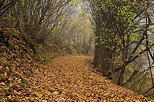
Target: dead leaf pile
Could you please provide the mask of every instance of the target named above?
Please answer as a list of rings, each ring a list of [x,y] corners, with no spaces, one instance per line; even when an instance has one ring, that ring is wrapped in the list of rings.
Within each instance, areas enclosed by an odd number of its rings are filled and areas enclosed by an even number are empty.
[[[31,79],[31,96],[24,100],[35,102],[154,102],[153,100],[147,99],[143,96],[135,93],[129,90],[114,84],[109,80],[108,80],[100,75],[91,71],[90,66],[86,61],[92,58],[84,56],[67,56],[65,57],[61,57],[57,58],[52,61],[51,65],[44,67],[44,69],[36,69],[35,71],[35,75],[29,79]]]
[[[29,96],[28,91],[29,93],[29,88],[28,90],[29,84],[28,85],[29,78],[28,78],[32,73],[32,69],[37,65],[32,59],[32,51],[27,42],[24,41],[23,37],[21,37],[20,32],[17,30],[13,28],[4,27],[0,27],[0,100],[8,102],[22,100],[25,96]]]

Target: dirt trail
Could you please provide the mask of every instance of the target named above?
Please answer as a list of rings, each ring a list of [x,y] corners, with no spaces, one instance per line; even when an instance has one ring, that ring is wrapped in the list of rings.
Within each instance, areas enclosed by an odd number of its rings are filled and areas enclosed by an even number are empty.
[[[110,81],[96,73],[93,72],[89,70],[90,66],[88,65],[87,60],[89,60],[92,58],[85,56],[68,56],[64,57],[61,57],[57,58],[52,61],[51,65],[42,70],[43,69],[36,70],[36,74],[31,78],[33,85],[31,86],[33,94],[38,94],[35,96],[33,96],[29,99],[33,102],[153,102],[151,101],[147,101],[143,96],[135,94],[135,93],[131,91],[111,83]]]

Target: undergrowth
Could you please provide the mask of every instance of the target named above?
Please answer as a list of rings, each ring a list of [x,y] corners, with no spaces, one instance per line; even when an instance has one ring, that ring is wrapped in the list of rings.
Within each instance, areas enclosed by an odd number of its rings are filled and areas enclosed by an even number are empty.
[[[33,73],[33,67],[37,66],[39,65],[35,62],[33,60],[32,56],[33,52],[27,41],[28,40],[25,40],[24,36],[22,36],[20,32],[14,28],[4,27],[5,26],[0,26],[0,100],[7,102],[9,102],[13,101],[13,102],[21,100],[25,97],[28,97],[29,93],[29,81],[28,77],[32,75],[30,74]]]

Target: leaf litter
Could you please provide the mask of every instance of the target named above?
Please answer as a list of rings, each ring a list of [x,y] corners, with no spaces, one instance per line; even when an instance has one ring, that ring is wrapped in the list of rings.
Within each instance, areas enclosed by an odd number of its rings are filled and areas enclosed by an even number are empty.
[[[139,95],[129,90],[114,84],[109,80],[103,77],[99,74],[95,73],[90,70],[90,65],[85,61],[90,60],[91,60],[91,58],[87,56],[67,56],[63,57],[55,58],[50,65],[43,66],[44,68],[39,69],[39,68],[34,71],[35,75],[30,78],[31,80],[31,96],[26,99],[27,101],[38,102],[154,102],[153,100],[148,99],[141,95]]]
[[[0,102],[58,102],[154,102],[153,100],[147,99],[141,95],[139,95],[129,90],[114,84],[109,80],[103,77],[100,74],[92,72],[90,64],[86,62],[92,59],[91,57],[85,56],[68,56],[55,58],[49,65],[38,62],[35,62],[32,57],[32,49],[28,46],[29,42],[23,40],[23,37],[21,37],[20,32],[12,28],[6,28],[0,27],[0,35],[6,39],[1,39],[0,46],[0,55],[1,53],[0,60]]]

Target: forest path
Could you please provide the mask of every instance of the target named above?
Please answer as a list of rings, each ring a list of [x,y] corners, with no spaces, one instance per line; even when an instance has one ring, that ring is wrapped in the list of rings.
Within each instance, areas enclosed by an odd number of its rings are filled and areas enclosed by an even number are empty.
[[[46,67],[42,70],[43,69],[38,69],[34,72],[37,73],[31,78],[32,82],[32,87],[31,85],[32,90],[36,96],[35,95],[32,99],[32,96],[30,100],[36,102],[153,102],[151,101],[147,101],[143,96],[135,94],[135,93],[131,91],[114,84],[113,84],[108,80],[100,75],[91,71],[88,62],[92,58],[85,56],[67,56],[63,57],[55,58],[50,65]]]

